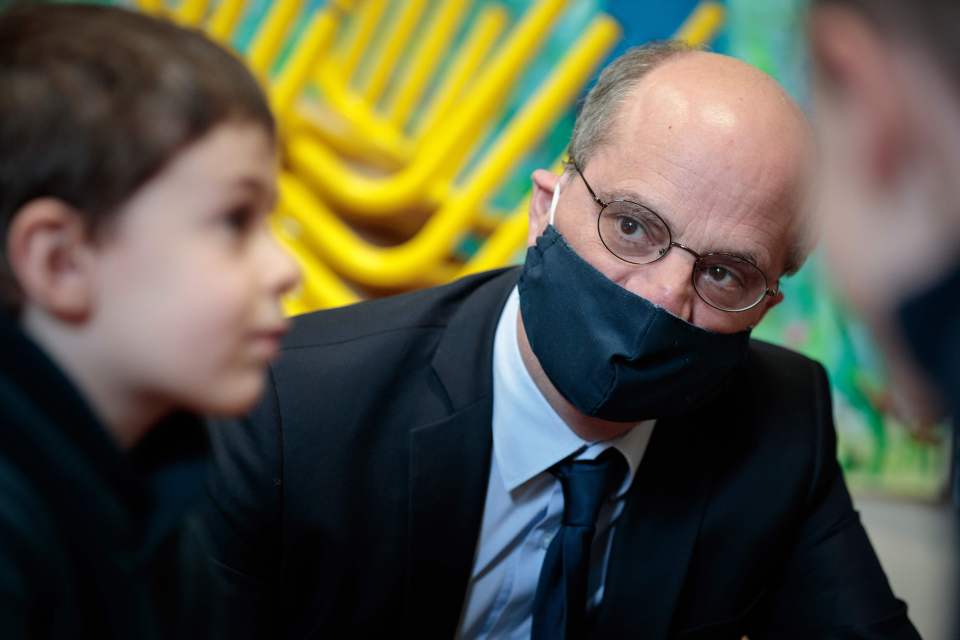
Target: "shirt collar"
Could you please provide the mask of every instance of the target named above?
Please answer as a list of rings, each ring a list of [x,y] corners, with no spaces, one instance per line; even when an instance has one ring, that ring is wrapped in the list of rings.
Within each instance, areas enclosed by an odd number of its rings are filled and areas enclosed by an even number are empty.
[[[578,459],[593,459],[612,446],[623,454],[628,464],[629,472],[621,488],[620,495],[628,489],[644,454],[654,426],[654,420],[644,421],[616,439],[600,442],[587,442],[574,433],[550,405],[537,387],[522,360],[517,339],[517,324],[519,309],[519,293],[515,286],[500,316],[495,337],[493,359],[493,449],[506,491],[512,491],[562,460],[574,456]]]

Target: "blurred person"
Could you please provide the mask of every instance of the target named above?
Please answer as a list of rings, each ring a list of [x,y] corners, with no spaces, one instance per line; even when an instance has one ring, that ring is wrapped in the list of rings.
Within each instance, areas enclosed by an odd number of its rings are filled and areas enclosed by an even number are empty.
[[[809,19],[809,40],[814,72],[814,108],[822,154],[815,179],[816,204],[825,240],[825,257],[841,292],[872,332],[888,366],[889,385],[902,414],[910,421],[931,422],[948,415],[957,426],[960,413],[960,144],[960,4],[952,0],[814,0]],[[960,504],[959,448],[957,430],[953,430],[953,503]],[[944,612],[953,617],[954,637],[958,637],[955,612]],[[953,577],[958,575],[954,552]]]
[[[844,296],[872,329],[889,361],[893,383],[909,413],[920,418],[960,412],[960,141],[960,4],[952,0],[815,0],[810,17],[810,39],[815,71],[815,107],[822,157],[818,163],[817,196],[828,262]]]
[[[852,506],[836,456],[829,383],[821,365],[787,350],[750,339],[750,331],[781,298],[780,279],[801,267],[809,247],[800,205],[811,146],[809,127],[799,109],[770,77],[736,59],[665,43],[631,50],[605,68],[578,115],[563,173],[534,172],[526,264],[468,277],[449,285],[299,317],[271,371],[268,393],[244,423],[225,422],[214,429],[215,471],[206,522],[233,638],[374,637],[555,638],[918,638],[902,603],[895,598]]]
[[[231,415],[249,410],[264,388],[264,372],[286,327],[278,296],[296,282],[296,268],[270,236],[264,220],[274,198],[276,164],[274,123],[263,93],[240,61],[198,33],[123,9],[73,5],[34,5],[0,13],[0,218],[3,234],[0,267],[0,535],[0,636],[4,638],[177,638],[214,636],[207,566],[189,540],[183,515],[202,493],[207,438],[194,412]]]

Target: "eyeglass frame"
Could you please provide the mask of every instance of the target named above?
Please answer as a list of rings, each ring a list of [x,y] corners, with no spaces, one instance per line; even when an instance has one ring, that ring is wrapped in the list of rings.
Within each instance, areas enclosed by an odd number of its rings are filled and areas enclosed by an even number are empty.
[[[586,187],[590,196],[600,208],[597,218],[597,230],[598,236],[605,249],[617,259],[628,264],[642,266],[656,263],[662,259],[675,247],[687,252],[696,258],[691,270],[691,285],[699,298],[710,307],[726,313],[741,313],[752,309],[759,305],[766,297],[773,297],[779,294],[779,278],[777,290],[772,289],[767,286],[769,279],[764,271],[750,261],[736,255],[724,252],[712,252],[701,254],[686,246],[673,240],[672,231],[666,221],[655,211],[646,205],[622,198],[615,199],[605,203],[596,193],[585,177],[577,162],[571,158],[565,164],[574,168]],[[617,202],[627,203],[646,210],[662,223],[668,234],[669,244],[664,248],[658,250],[658,256],[653,260],[641,263],[628,260],[619,255],[610,248],[604,238],[600,228],[600,223],[604,210],[610,205]],[[745,307],[737,309],[726,309],[712,303],[703,296],[697,287],[696,282],[697,265],[704,259],[712,256],[723,256],[747,263],[754,267],[763,278],[763,291],[759,296],[756,301]]]

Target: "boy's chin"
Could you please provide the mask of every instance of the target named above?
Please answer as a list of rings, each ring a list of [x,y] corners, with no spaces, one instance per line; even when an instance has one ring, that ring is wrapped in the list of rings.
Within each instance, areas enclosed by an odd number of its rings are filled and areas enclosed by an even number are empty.
[[[234,417],[243,415],[253,409],[261,397],[265,386],[265,372],[258,372],[249,374],[211,386],[206,393],[201,395],[195,393],[190,404],[191,409],[197,413],[212,417]]]

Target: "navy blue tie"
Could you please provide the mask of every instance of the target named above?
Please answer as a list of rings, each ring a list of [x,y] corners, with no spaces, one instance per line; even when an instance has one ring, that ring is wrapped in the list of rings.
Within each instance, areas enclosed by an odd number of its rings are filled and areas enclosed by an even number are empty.
[[[554,466],[551,471],[560,481],[564,497],[564,511],[561,527],[547,550],[541,571],[533,605],[532,640],[575,640],[586,637],[586,608],[591,544],[595,534],[597,518],[603,501],[621,485],[628,467],[625,458],[612,446],[593,461],[565,461]]]

